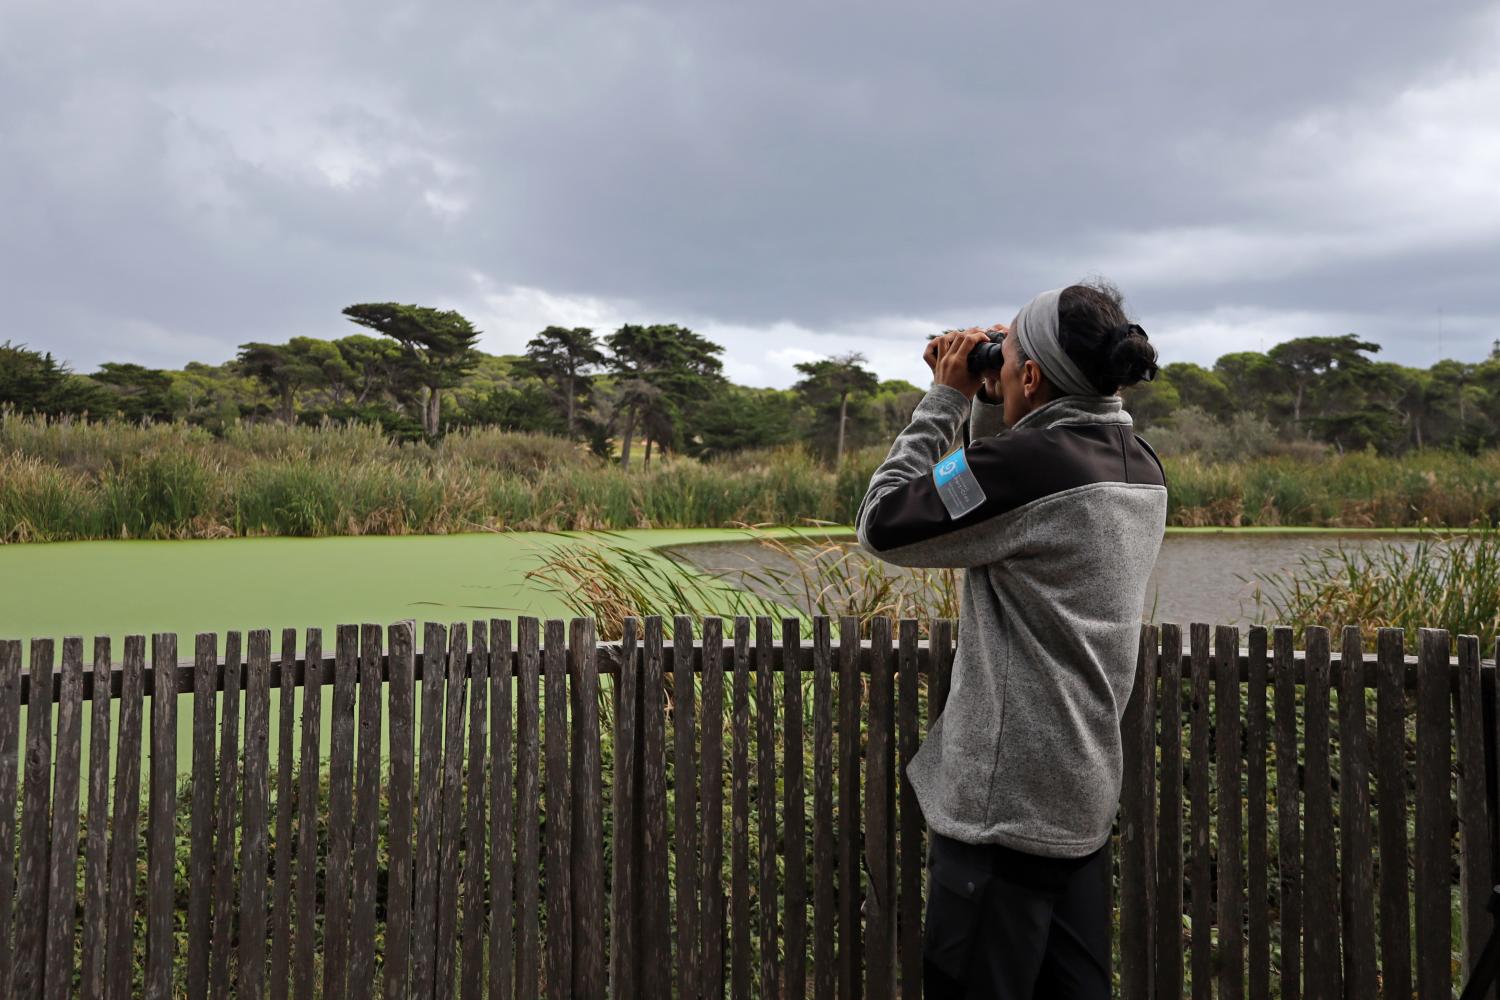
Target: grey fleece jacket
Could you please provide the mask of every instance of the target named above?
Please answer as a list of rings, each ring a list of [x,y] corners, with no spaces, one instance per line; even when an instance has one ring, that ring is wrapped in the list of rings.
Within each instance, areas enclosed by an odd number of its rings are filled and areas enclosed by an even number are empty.
[[[1003,431],[1000,406],[968,401],[956,388],[933,385],[873,476],[856,518],[863,549],[894,565],[964,568],[957,644],[947,705],[906,770],[927,822],[937,833],[969,843],[995,843],[1045,857],[1088,855],[1107,841],[1118,805],[1122,773],[1120,719],[1133,686],[1143,599],[1164,533],[1167,493],[1162,465],[1147,443],[1136,435],[1119,397],[1065,396],[1045,404]],[[933,470],[950,453],[965,416],[970,416],[970,441],[964,456],[984,500],[954,520],[940,496]]]

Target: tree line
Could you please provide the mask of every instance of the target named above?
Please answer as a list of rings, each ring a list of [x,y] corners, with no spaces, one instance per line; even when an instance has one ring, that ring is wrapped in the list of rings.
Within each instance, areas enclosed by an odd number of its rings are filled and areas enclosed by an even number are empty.
[[[400,440],[432,440],[456,428],[484,426],[557,435],[629,467],[639,445],[643,465],[661,450],[703,458],[800,442],[839,465],[849,449],[887,443],[905,423],[924,390],[904,380],[880,380],[857,352],[798,364],[800,380],[787,391],[736,385],[723,374],[723,347],[679,324],[624,325],[603,337],[590,328],[549,326],[530,340],[519,355],[490,355],[476,348],[480,332],[458,312],[394,303],[361,303],[341,311],[360,331],[334,340],[300,336],[281,343],[245,342],[232,360],[214,365],[193,361],[177,371],[109,361],[88,375],[24,344],[0,343],[0,406],[24,413],[135,421],[186,421],[219,433],[236,421],[371,422]],[[1425,370],[1376,360],[1380,345],[1350,335],[1289,340],[1267,351],[1226,354],[1209,367],[1183,361],[1165,364],[1155,381],[1126,389],[1126,406],[1144,428],[1258,422],[1282,438],[1314,441],[1342,450],[1375,449],[1385,454],[1434,446],[1474,450],[1500,445],[1500,339],[1481,363],[1441,360]]]
[[[481,426],[557,435],[629,466],[637,455],[645,466],[662,450],[703,458],[800,442],[838,462],[846,449],[888,440],[905,422],[923,391],[905,380],[880,380],[866,368],[863,355],[848,354],[797,365],[802,379],[789,391],[736,385],[723,376],[723,347],[678,324],[625,325],[602,337],[589,328],[549,326],[530,339],[520,355],[489,355],[476,347],[480,332],[458,312],[394,303],[363,303],[345,307],[343,317],[367,331],[329,340],[299,335],[283,343],[250,342],[240,345],[236,357],[217,366],[193,361],[180,370],[151,369],[137,364],[105,362],[93,373],[79,374],[50,354],[8,342],[0,345],[0,404],[17,412],[134,421],[185,421],[218,432],[238,420],[269,420],[291,423],[356,420],[374,423],[401,440],[431,440],[457,428]]]
[[[1282,342],[1265,352],[1245,351],[1223,355],[1210,367],[1184,362],[1165,364],[1155,380],[1125,390],[1126,407],[1145,426],[1206,421],[1227,425],[1250,418],[1269,426],[1280,438],[1318,441],[1341,452],[1371,448],[1388,455],[1433,446],[1472,452],[1500,445],[1500,339],[1495,340],[1487,358],[1474,364],[1445,358],[1424,369],[1376,360],[1381,345],[1354,335],[1307,337]]]

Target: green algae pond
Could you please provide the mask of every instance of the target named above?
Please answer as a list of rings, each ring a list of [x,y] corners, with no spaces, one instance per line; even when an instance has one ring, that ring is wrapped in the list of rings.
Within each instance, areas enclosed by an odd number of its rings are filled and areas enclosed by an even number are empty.
[[[225,632],[271,629],[273,657],[280,655],[280,629],[295,627],[300,643],[308,627],[322,628],[325,656],[333,653],[336,625],[417,620],[416,643],[422,644],[421,623],[570,616],[562,597],[525,578],[559,544],[600,542],[637,551],[669,568],[668,554],[705,573],[728,573],[776,556],[758,541],[765,536],[814,535],[853,540],[851,529],[763,531],[728,529],[656,529],[595,533],[501,532],[417,536],[263,537],[210,540],[62,542],[0,545],[0,639],[83,635],[85,662],[92,662],[93,636],[109,636],[117,663],[127,634],[148,635],[157,632],[176,632],[180,661],[192,657],[196,632],[216,632],[222,656]],[[1314,529],[1169,529],[1142,616],[1157,621],[1249,622],[1254,572],[1285,570],[1307,551],[1341,540],[1353,545],[1412,540],[1402,532]],[[186,772],[191,758],[191,695],[184,695],[179,706],[179,767]],[[331,698],[323,698],[324,741],[331,731]],[[272,693],[273,732],[279,694]]]
[[[417,620],[417,648],[422,642],[421,623],[569,616],[562,599],[526,580],[525,573],[543,564],[549,547],[600,539],[650,555],[656,549],[710,543],[754,542],[749,532],[733,529],[660,529],[593,533],[497,532],[446,535],[100,541],[0,545],[0,639],[55,638],[73,635],[84,636],[84,663],[92,663],[94,636],[110,636],[114,661],[121,660],[125,635],[146,634],[148,663],[152,632],[176,632],[178,660],[191,659],[197,632],[217,632],[221,657],[227,631],[272,630],[272,657],[280,657],[280,629],[297,628],[299,644],[310,627],[322,628],[324,655],[333,655],[336,625]],[[182,695],[178,707],[178,769],[185,774],[191,766],[192,695]],[[331,697],[322,699],[324,752],[331,732]],[[280,693],[272,692],[271,731],[275,733]],[[85,768],[89,743],[86,712],[83,734]],[[853,536],[851,531],[834,529],[826,534]]]

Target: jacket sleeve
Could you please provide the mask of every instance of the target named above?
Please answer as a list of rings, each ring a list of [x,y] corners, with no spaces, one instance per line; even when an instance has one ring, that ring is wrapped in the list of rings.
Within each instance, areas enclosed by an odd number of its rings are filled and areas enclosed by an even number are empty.
[[[971,532],[961,530],[984,518],[982,510],[954,521],[941,501],[931,471],[954,446],[954,440],[964,420],[972,415],[968,398],[950,386],[934,385],[914,409],[910,423],[896,438],[884,462],[876,469],[856,516],[857,535],[862,549],[893,565],[954,568],[983,565],[997,558],[992,544],[976,545]]]

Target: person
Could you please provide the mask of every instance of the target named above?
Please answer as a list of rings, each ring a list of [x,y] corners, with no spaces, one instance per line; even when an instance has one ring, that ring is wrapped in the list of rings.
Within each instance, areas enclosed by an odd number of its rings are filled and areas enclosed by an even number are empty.
[[[996,325],[1004,364],[997,370],[970,373],[966,356],[990,335],[978,329],[948,332],[929,343],[923,355],[934,380],[870,481],[856,518],[860,547],[882,560],[901,566],[963,568],[958,637],[947,702],[906,771],[931,833],[929,885],[923,946],[924,984],[928,998],[1100,998],[1110,996],[1109,840],[1122,782],[1121,716],[1132,691],[1145,591],[1164,533],[1168,491],[1162,464],[1124,410],[1118,389],[1155,376],[1157,355],[1144,330],[1127,320],[1118,289],[1097,280],[1042,293],[1021,309],[1010,326]],[[970,443],[949,452],[967,416]]]

